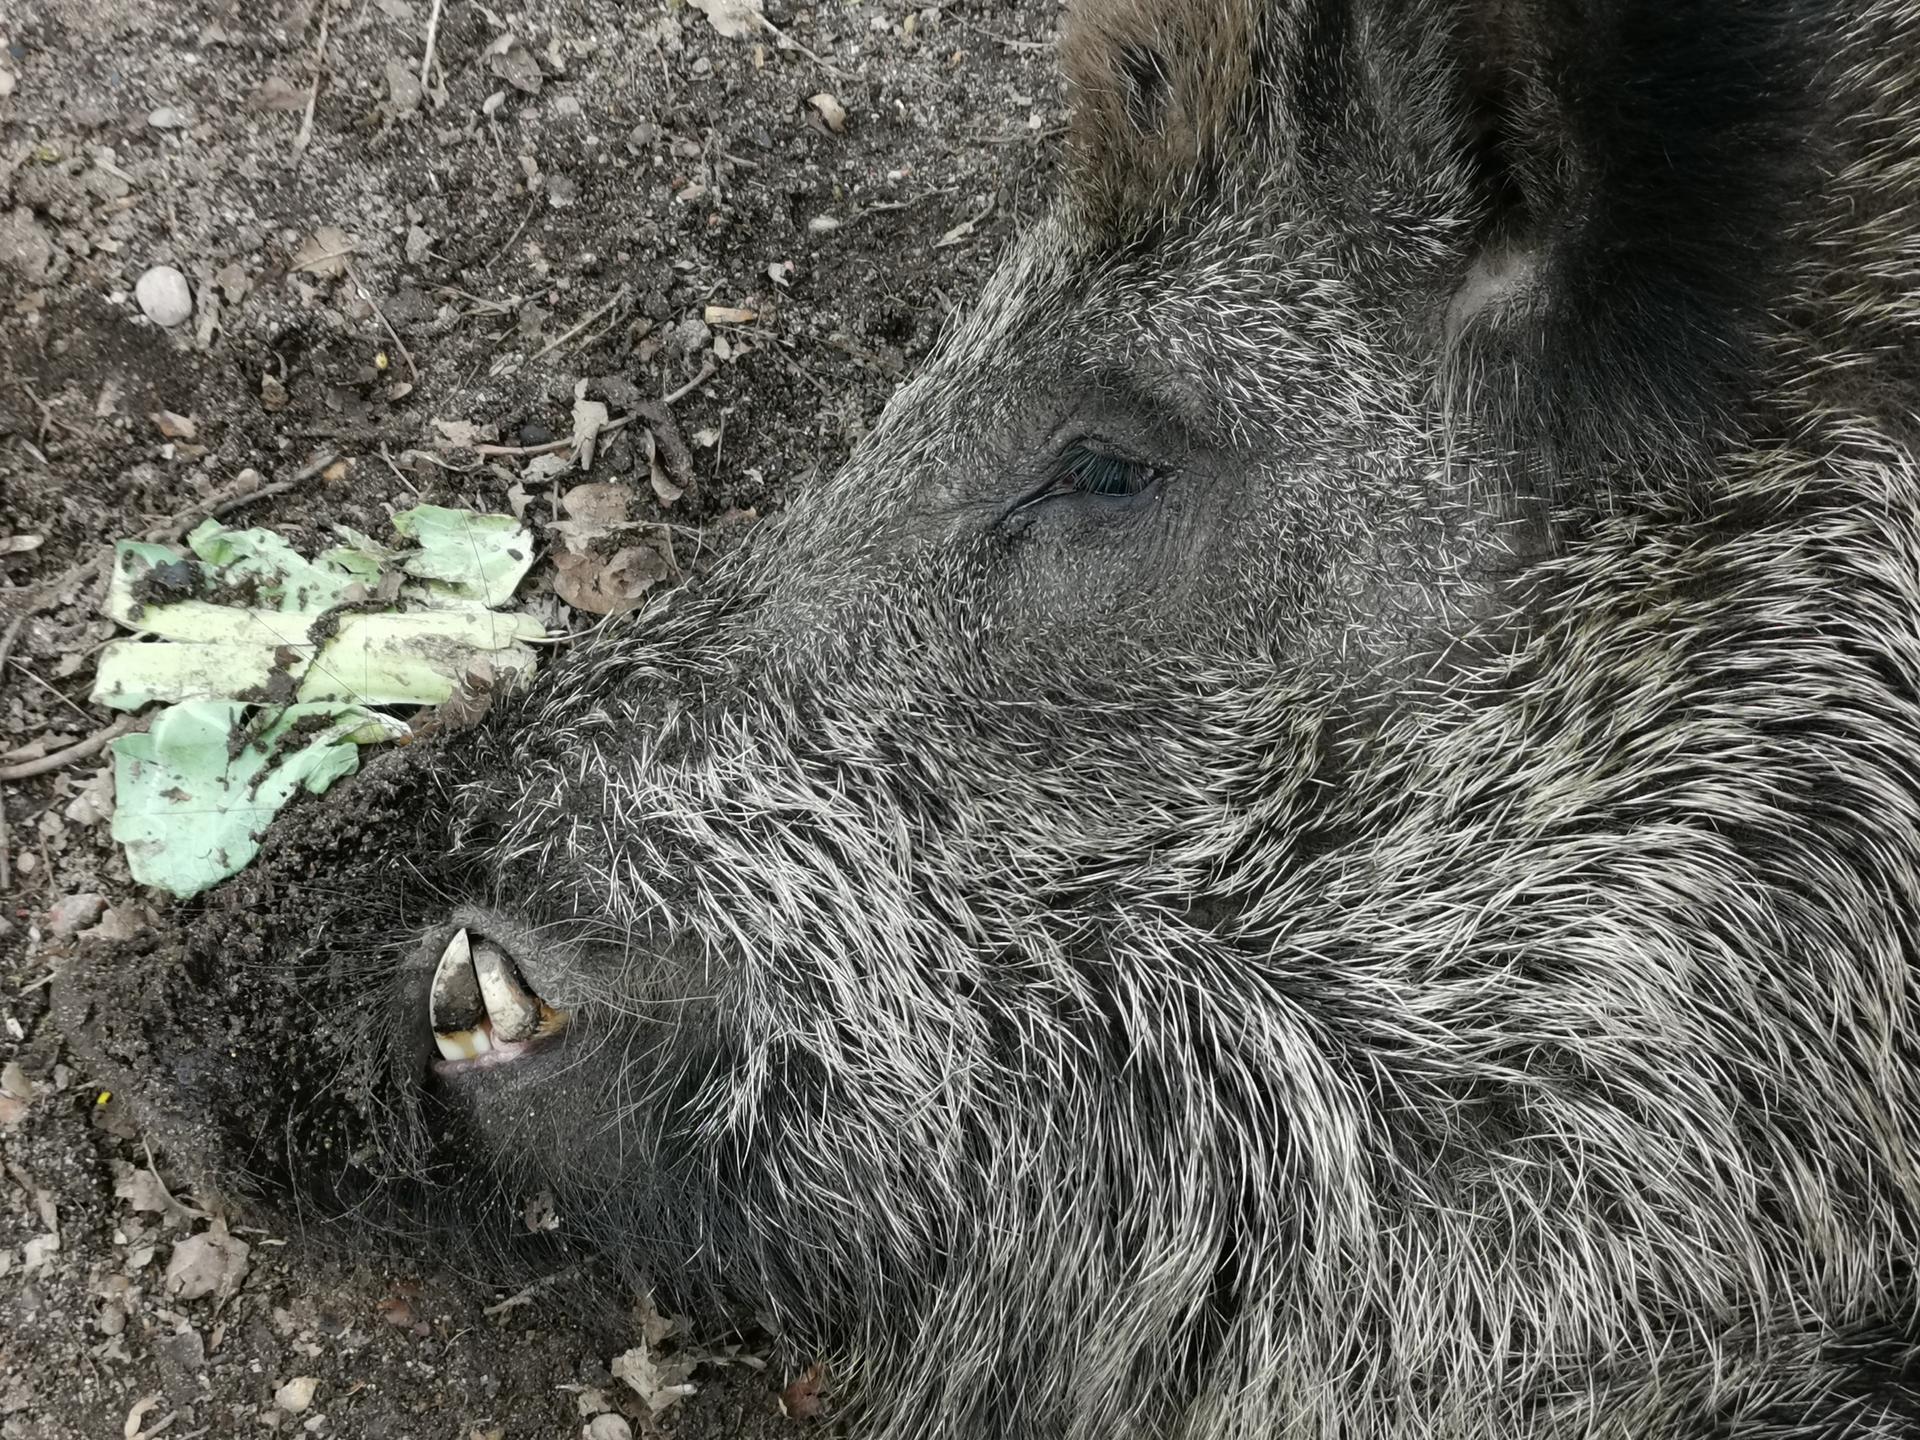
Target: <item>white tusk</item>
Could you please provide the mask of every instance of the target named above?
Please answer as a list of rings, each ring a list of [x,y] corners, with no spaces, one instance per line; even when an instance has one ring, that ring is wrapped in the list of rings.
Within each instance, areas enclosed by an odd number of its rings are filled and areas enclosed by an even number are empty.
[[[509,1042],[522,1041],[532,1037],[539,1022],[539,1004],[522,985],[507,954],[483,939],[472,951],[474,971],[496,1039]]]
[[[471,941],[465,928],[458,930],[448,943],[436,967],[430,990],[430,1025],[437,1034],[472,1030],[486,1014],[481,989],[473,966]]]

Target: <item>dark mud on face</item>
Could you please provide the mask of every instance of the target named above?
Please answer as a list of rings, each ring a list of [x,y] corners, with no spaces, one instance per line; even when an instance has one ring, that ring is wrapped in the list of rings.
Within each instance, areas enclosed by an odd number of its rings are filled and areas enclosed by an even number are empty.
[[[56,1010],[69,1039],[102,1079],[129,1096],[145,1129],[206,1179],[270,1222],[337,1249],[379,1252],[402,1264],[429,1253],[492,1284],[518,1288],[564,1274],[572,1310],[616,1344],[623,1297],[650,1291],[719,1334],[748,1313],[743,1301],[678,1273],[695,1243],[653,1245],[644,1255],[602,1242],[608,1214],[657,1238],[698,1227],[683,1154],[664,1146],[642,1116],[617,1108],[624,1067],[647,1063],[644,1045],[613,1034],[609,1017],[578,1017],[547,1052],[451,1083],[437,1072],[426,999],[435,959],[464,917],[487,913],[485,880],[449,837],[449,785],[497,742],[480,731],[432,739],[383,756],[321,800],[307,799],[277,822],[255,864],[196,906],[178,930],[121,942],[83,939],[57,981]],[[635,1148],[659,1160],[638,1177],[626,1167]],[[512,708],[495,723],[510,731],[521,716]]]
[[[136,1099],[143,1118],[202,1167],[269,1201],[286,1195],[297,1169],[333,1209],[390,1232],[395,1220],[366,1208],[376,1193],[417,1186],[423,1201],[437,1167],[434,1149],[454,1138],[410,1102],[432,1049],[427,1033],[404,1019],[421,1015],[418,976],[398,963],[415,937],[393,881],[396,857],[430,856],[445,845],[427,821],[428,743],[380,758],[324,801],[305,800],[276,827],[256,864],[182,917],[182,928],[122,942],[84,941],[57,984],[57,1006],[70,1035]],[[344,1063],[354,1053],[377,1055],[376,1065]],[[324,891],[310,883],[315,873],[329,876]],[[372,1145],[376,1132],[394,1139]]]
[[[57,1007],[69,1036],[134,1099],[146,1126],[212,1179],[323,1237],[332,1232],[361,1246],[373,1235],[399,1254],[437,1240],[518,1273],[552,1265],[560,1248],[552,1236],[472,1223],[497,1195],[473,1196],[471,1146],[457,1109],[438,1103],[425,1084],[433,1049],[424,1021],[426,969],[418,955],[435,922],[415,897],[452,894],[452,877],[430,868],[449,850],[437,818],[434,741],[379,758],[324,800],[306,800],[277,825],[256,864],[201,903],[180,929],[123,942],[85,941],[57,984]]]

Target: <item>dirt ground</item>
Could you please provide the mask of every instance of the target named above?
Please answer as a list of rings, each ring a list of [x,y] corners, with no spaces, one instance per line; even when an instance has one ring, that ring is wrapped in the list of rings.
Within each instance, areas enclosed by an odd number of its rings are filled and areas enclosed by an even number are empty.
[[[169,909],[134,885],[108,832],[111,793],[104,753],[62,754],[113,718],[87,701],[95,653],[114,631],[98,614],[104,545],[118,536],[179,534],[218,505],[233,523],[267,524],[312,547],[338,522],[384,535],[388,513],[423,501],[555,518],[556,493],[587,479],[628,486],[662,551],[689,576],[812,472],[837,466],[1012,233],[1044,203],[1063,117],[1049,47],[1056,0],[948,0],[943,4],[771,1],[732,38],[687,0],[543,0],[519,12],[458,0],[18,0],[0,9],[0,646],[0,1158],[0,1440],[303,1433],[355,1437],[774,1436],[824,1428],[780,1415],[782,1377],[739,1364],[696,1371],[700,1393],[657,1416],[608,1369],[627,1339],[581,1326],[549,1292],[524,1302],[418,1261],[344,1256],[232,1219],[247,1256],[213,1293],[193,1299],[166,1279],[217,1253],[223,1207],[100,1092],[48,1023],[48,980],[65,930],[171,924]],[[629,425],[584,475],[550,476],[526,453],[566,437],[582,380],[621,414],[643,397],[672,396],[672,424]],[[159,265],[181,272],[193,309],[170,328],[149,319],[135,283]],[[544,560],[522,600],[559,632],[595,622],[559,598]],[[646,429],[666,458],[686,446],[671,508],[650,482]]]

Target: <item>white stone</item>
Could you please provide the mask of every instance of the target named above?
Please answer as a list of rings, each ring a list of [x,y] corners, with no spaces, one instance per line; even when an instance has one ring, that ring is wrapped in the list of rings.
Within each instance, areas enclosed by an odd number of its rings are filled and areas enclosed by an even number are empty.
[[[170,328],[185,322],[192,314],[193,306],[192,297],[187,278],[172,266],[156,266],[145,272],[137,281],[134,292],[136,300],[144,314],[157,325]]]

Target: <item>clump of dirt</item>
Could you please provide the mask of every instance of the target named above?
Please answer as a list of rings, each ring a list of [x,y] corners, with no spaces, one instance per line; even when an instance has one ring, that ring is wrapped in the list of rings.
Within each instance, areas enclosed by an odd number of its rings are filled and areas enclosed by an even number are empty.
[[[1050,54],[1051,0],[958,0],[926,5],[765,0],[764,20],[729,38],[683,0],[550,0],[513,12],[462,0],[43,0],[0,16],[0,1012],[0,1438],[302,1433],[354,1436],[790,1435],[775,1396],[794,1378],[715,1361],[694,1373],[700,1393],[656,1415],[613,1363],[633,1339],[577,1324],[547,1290],[516,1298],[429,1268],[407,1273],[244,1224],[96,1084],[49,1021],[52,948],[74,932],[129,945],[173,930],[175,914],[133,885],[106,831],[112,805],[100,711],[86,703],[95,652],[114,632],[97,609],[113,537],[183,534],[201,517],[272,526],[312,551],[340,524],[383,535],[392,512],[425,502],[522,513],[567,565],[542,560],[520,602],[563,635],[614,609],[696,572],[811,473],[836,467],[1016,227],[1039,213],[1062,117]],[[583,424],[592,431],[590,468],[574,463]]]

